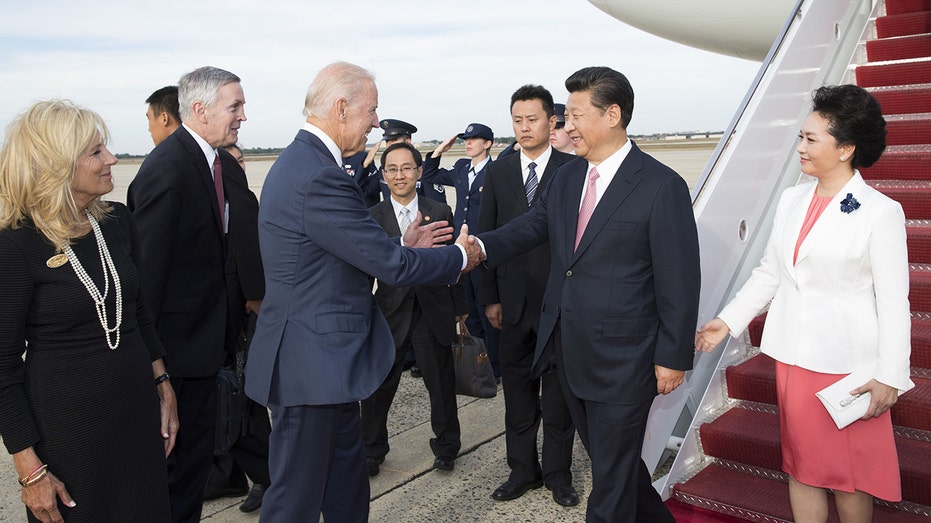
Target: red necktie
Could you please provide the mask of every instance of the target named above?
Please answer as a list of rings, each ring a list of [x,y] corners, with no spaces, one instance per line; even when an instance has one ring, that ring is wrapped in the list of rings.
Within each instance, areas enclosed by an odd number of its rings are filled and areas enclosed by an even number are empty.
[[[594,166],[589,173],[585,196],[581,204],[578,217],[577,228],[574,251],[578,248],[581,238],[590,220],[596,205],[596,181],[599,177],[599,174]]]
[[[216,154],[213,166],[213,176],[214,186],[218,202],[220,215],[221,229],[225,231],[225,198],[222,177],[222,168],[219,154]]]

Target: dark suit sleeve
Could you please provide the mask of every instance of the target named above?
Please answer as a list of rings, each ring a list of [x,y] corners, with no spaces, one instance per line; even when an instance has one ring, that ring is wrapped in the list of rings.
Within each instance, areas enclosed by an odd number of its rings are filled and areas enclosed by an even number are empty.
[[[451,170],[450,169],[440,168],[441,157],[433,157],[431,152],[424,158],[423,165],[423,173],[421,179],[421,183],[437,183],[449,186],[455,186],[456,182],[456,174],[455,169]]]
[[[499,173],[498,165],[503,165],[503,163],[491,162],[486,173],[480,207],[478,227],[476,234],[494,230],[498,221],[498,213],[497,190],[495,186],[496,180],[504,172]],[[500,303],[500,298],[498,292],[496,270],[480,270],[475,273],[478,279],[478,287],[477,300],[480,305],[487,305]]]
[[[554,179],[554,183],[550,183],[536,201],[529,211],[499,228],[493,231],[480,234],[479,237],[484,244],[487,258],[485,264],[489,268],[495,268],[547,242],[549,237],[548,208],[553,196],[565,188]]]
[[[139,329],[150,355],[150,359],[154,361],[165,356],[165,352],[155,327],[152,315],[146,304],[142,287],[140,286],[136,298],[136,315]],[[141,262],[140,257],[138,236],[134,222],[130,214],[126,208],[118,204],[113,204],[116,213],[129,238],[131,258],[138,271]]]
[[[234,258],[239,285],[246,300],[262,300],[265,292],[264,274],[258,239],[258,201],[248,185],[248,181],[244,172],[230,155],[227,163],[226,151],[221,151],[224,162],[223,168],[225,183],[226,197],[230,205],[229,229],[228,238],[230,253]]]
[[[400,247],[389,238],[382,227],[372,219],[361,198],[361,193],[354,181],[341,170],[335,167],[327,167],[311,180],[312,187],[307,192],[315,196],[306,200],[303,228],[314,242],[327,252],[362,271],[393,286],[434,285],[447,285],[457,280],[462,262],[461,250],[454,246],[430,249],[412,249]]]
[[[660,324],[653,364],[677,370],[687,370],[692,368],[694,353],[694,333],[697,323],[700,283],[700,266],[697,230],[690,197],[687,185],[679,176],[671,177],[657,193],[650,217],[649,239],[654,276],[655,295]]]
[[[182,175],[194,175],[189,170],[170,165],[169,161],[162,158],[145,164],[129,187],[128,196],[129,206],[139,234],[140,269],[143,293],[156,324],[161,313],[170,272],[175,240],[180,223],[182,197],[180,191],[188,184],[176,183],[175,178]]]

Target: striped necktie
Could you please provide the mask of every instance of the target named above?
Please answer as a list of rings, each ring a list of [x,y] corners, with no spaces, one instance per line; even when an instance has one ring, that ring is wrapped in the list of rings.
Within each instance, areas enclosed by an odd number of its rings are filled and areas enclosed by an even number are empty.
[[[528,206],[532,203],[538,184],[538,180],[535,169],[537,165],[535,162],[530,162],[528,166],[529,172],[527,180],[525,185],[525,189]]]
[[[214,186],[219,207],[221,227],[225,232],[225,197],[222,176],[222,168],[219,154],[216,154],[213,166],[213,176]]]
[[[400,223],[399,221],[401,235],[404,235],[412,222],[410,215],[410,211],[406,206],[400,210]]]

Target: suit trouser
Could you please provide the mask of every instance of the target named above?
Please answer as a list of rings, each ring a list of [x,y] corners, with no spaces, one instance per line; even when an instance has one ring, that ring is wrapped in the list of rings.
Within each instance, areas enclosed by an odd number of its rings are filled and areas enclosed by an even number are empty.
[[[177,435],[175,447],[167,459],[169,488],[173,522],[195,523],[200,521],[204,490],[210,472],[215,440],[216,402],[216,375],[204,378],[171,378],[171,382],[177,401],[180,427]]]
[[[484,312],[485,307],[478,304],[477,300],[479,280],[477,276],[470,272],[462,275],[460,279],[465,279],[466,295],[469,310],[466,325],[471,335],[482,338],[485,343],[487,354],[492,365],[495,376],[500,376],[499,357],[499,342],[500,330],[491,326]]]
[[[455,389],[455,371],[450,347],[440,344],[429,330],[429,325],[420,310],[419,304],[415,304],[411,317],[412,328],[408,329],[408,339],[403,340],[400,347],[405,347],[410,343],[413,347],[430,400],[431,410],[431,424],[435,437],[429,441],[434,456],[453,459],[457,456],[461,446]],[[367,458],[382,459],[390,449],[388,441],[387,422],[389,410],[397,391],[403,370],[405,351],[398,350],[391,370],[385,380],[372,395],[361,403],[363,440]]]
[[[557,369],[569,410],[581,440],[589,455],[592,466],[592,488],[589,495],[586,516],[586,523],[675,523],[674,519],[653,487],[650,474],[641,456],[646,424],[652,401],[623,405],[596,402],[575,397],[568,385],[565,371],[560,329],[556,328],[553,335],[555,340]]]
[[[269,468],[271,475],[270,485],[264,495],[260,523],[318,522],[322,512],[325,521],[344,523],[364,523],[368,520],[370,488],[365,463],[361,434],[359,404],[353,401],[345,404],[284,407],[271,404],[273,429],[270,440]]]
[[[506,412],[505,417],[507,463],[511,470],[509,480],[519,484],[535,481],[542,478],[548,488],[552,489],[572,483],[571,464],[575,430],[556,372],[549,372],[540,377],[531,377],[532,364],[537,337],[538,315],[530,312],[531,307],[525,306],[518,322],[513,325],[503,324],[499,341],[499,357]],[[543,426],[542,471],[538,457],[537,435],[542,416]]]

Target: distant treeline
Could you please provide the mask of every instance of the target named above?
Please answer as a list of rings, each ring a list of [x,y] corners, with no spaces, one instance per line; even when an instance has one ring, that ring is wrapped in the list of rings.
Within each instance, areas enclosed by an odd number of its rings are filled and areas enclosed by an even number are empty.
[[[283,148],[263,148],[244,148],[242,153],[246,156],[263,155],[279,155],[283,150]],[[146,157],[148,155],[138,155],[122,153],[119,153],[114,155],[118,159],[141,159]]]

